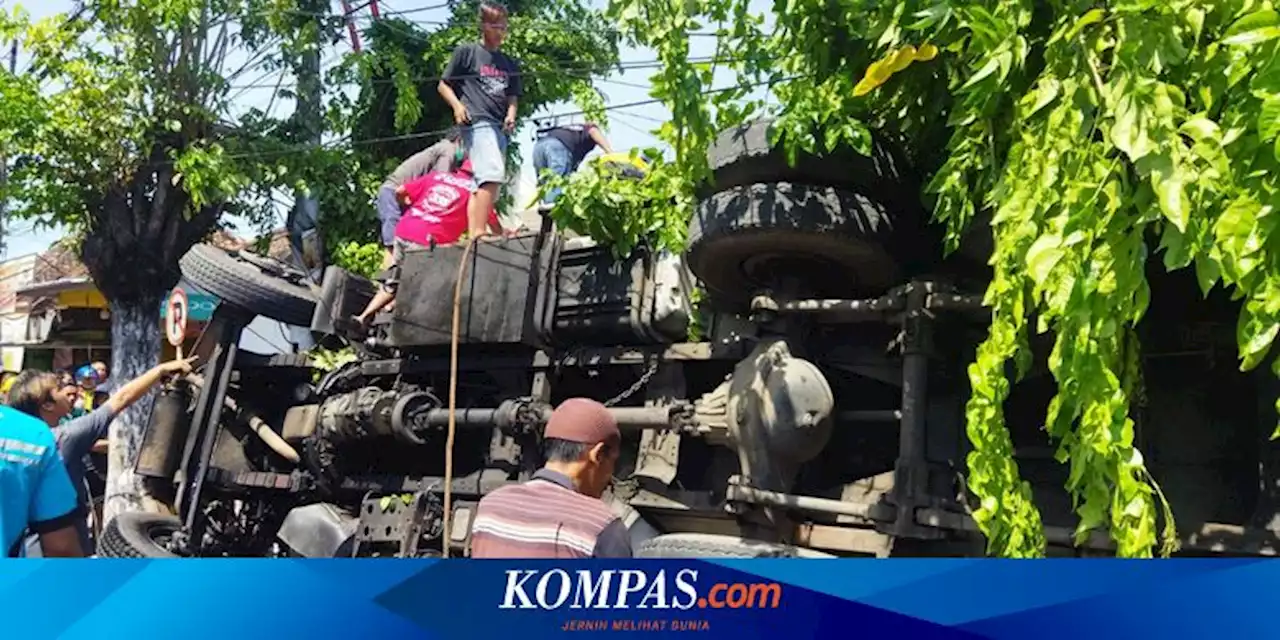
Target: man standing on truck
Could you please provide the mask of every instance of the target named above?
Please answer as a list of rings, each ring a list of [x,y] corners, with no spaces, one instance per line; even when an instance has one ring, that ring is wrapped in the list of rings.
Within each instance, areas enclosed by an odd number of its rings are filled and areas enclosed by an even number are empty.
[[[393,249],[396,227],[401,217],[402,207],[397,196],[399,188],[434,171],[443,172],[452,172],[462,163],[461,129],[454,127],[445,138],[405,160],[389,175],[380,188],[376,203],[380,226],[381,240],[385,250],[383,269],[389,268],[393,262]]]
[[[463,44],[456,48],[438,86],[438,91],[453,111],[456,124],[461,126],[465,154],[472,161],[478,188],[468,207],[468,235],[477,238],[486,235],[487,214],[494,206],[506,174],[506,152],[510,135],[515,130],[518,99],[523,92],[518,62],[500,51],[508,29],[508,14],[505,7],[486,1],[480,5],[482,42]]]
[[[86,458],[91,452],[106,452],[109,425],[112,419],[146,394],[159,382],[170,375],[191,373],[194,358],[164,362],[120,387],[114,394],[88,414],[63,423],[62,419],[72,412],[77,391],[62,385],[58,374],[33,370],[23,371],[9,392],[9,406],[44,422],[52,431],[57,450],[61,455],[66,471],[74,485],[77,504],[83,515],[90,506],[85,479],[87,469]],[[93,546],[86,518],[82,517],[74,522],[81,549],[91,554]]]
[[[475,183],[470,160],[466,159],[456,172],[435,171],[401,186],[396,193],[398,205],[407,207],[395,229],[392,250],[392,263],[386,268],[380,280],[382,285],[362,313],[353,319],[361,325],[367,325],[375,315],[394,300],[400,277],[399,265],[406,250],[454,243],[461,237],[467,226],[467,213]],[[490,208],[488,219],[489,229],[495,233],[503,233],[494,208]]]
[[[9,407],[0,406],[0,536],[8,557],[20,557],[23,552],[24,531],[34,532],[44,557],[83,557],[83,552],[74,526],[86,516],[77,504],[76,493],[50,430],[38,420]]]
[[[577,558],[632,557],[630,538],[625,525],[600,498],[611,481],[620,450],[620,433],[615,419],[603,404],[586,398],[571,398],[557,407],[547,423],[544,434],[546,464],[528,482],[503,487],[484,497],[478,504],[471,536],[471,556],[475,558]]]
[[[581,126],[554,126],[537,131],[539,136],[533,150],[533,162],[539,185],[545,184],[545,171],[557,176],[567,176],[578,167],[588,154],[598,146],[607,154],[614,153],[607,139],[595,124],[589,122]],[[556,188],[544,195],[544,204],[552,204],[560,196],[560,189]]]

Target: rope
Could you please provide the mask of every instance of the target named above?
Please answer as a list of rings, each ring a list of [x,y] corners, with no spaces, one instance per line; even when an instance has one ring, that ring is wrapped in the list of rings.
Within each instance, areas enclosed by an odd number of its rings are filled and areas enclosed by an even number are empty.
[[[461,258],[454,291],[451,348],[449,403],[449,411],[445,461],[442,554],[447,560],[450,552],[452,495],[453,455],[456,427],[457,376],[461,293],[467,262],[476,244],[482,236],[476,236],[469,240]]]

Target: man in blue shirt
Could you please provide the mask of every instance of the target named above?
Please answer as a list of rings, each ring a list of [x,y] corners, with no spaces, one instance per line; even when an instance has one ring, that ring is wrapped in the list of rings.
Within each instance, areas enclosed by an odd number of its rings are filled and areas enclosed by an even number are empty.
[[[8,407],[0,406],[0,537],[10,557],[22,554],[23,532],[29,529],[39,537],[43,557],[82,557],[83,553],[74,523],[85,517],[78,505],[77,494],[59,454],[52,431],[39,420]]]

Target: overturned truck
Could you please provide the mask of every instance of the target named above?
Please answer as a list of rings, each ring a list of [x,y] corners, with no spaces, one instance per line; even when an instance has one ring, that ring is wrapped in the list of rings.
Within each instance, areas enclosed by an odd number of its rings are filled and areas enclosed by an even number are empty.
[[[451,245],[407,253],[395,309],[376,320],[371,337],[350,322],[372,296],[374,284],[331,266],[319,288],[288,267],[257,256],[198,246],[182,259],[183,276],[224,300],[201,340],[203,368],[164,390],[153,411],[136,468],[177,515],[125,513],[107,525],[99,551],[108,556],[422,556],[466,553],[474,507],[488,491],[525,479],[541,465],[540,432],[553,406],[573,395],[606,400],[624,433],[623,455],[607,500],[629,526],[638,557],[981,555],[985,546],[966,509],[965,373],[988,317],[981,304],[990,234],[980,226],[957,254],[942,260],[939,234],[918,201],[919,183],[889,142],[877,139],[873,155],[801,156],[793,167],[767,141],[767,120],[722,133],[712,149],[713,183],[703,188],[683,257],[639,249],[624,260],[585,238],[564,238],[546,221],[538,232],[476,245],[462,282],[452,475],[445,477],[454,290],[464,248]],[[1195,282],[1153,273],[1153,321],[1145,327],[1147,398],[1136,410],[1138,443],[1178,514],[1184,553],[1273,554],[1277,481],[1270,432],[1274,383],[1235,371],[1232,301],[1198,299]],[[1054,555],[1107,554],[1105,533],[1076,546],[1065,474],[1040,426],[1053,386],[1042,364],[1013,393],[1006,411],[1023,474],[1036,490]],[[309,328],[324,345],[354,345],[359,358],[322,374],[305,355],[263,357],[238,348],[240,333],[256,314]],[[703,291],[699,314],[690,302],[695,289]],[[448,482],[450,518],[443,517]]]

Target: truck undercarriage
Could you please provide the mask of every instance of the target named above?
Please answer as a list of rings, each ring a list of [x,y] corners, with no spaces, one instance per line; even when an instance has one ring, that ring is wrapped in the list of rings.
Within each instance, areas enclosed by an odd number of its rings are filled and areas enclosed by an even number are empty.
[[[980,241],[941,262],[910,177],[885,145],[872,158],[804,159],[792,168],[764,140],[762,123],[723,135],[712,152],[717,185],[703,194],[683,257],[640,249],[624,260],[585,239],[566,239],[547,223],[536,233],[476,245],[463,278],[452,477],[445,477],[453,290],[464,248],[451,246],[407,253],[395,310],[382,316],[367,339],[349,320],[374,293],[371,283],[331,266],[318,291],[288,268],[257,257],[198,246],[183,259],[184,276],[224,300],[201,341],[202,371],[170,387],[156,403],[137,467],[178,515],[124,514],[107,526],[100,551],[113,556],[420,556],[467,552],[471,516],[481,496],[527,477],[541,465],[540,432],[552,407],[569,396],[606,400],[624,433],[624,454],[607,500],[630,527],[637,555],[645,557],[981,555],[985,545],[966,509],[965,369],[985,331]],[[1213,311],[1195,326],[1211,328],[1191,341],[1158,323],[1147,341],[1148,399],[1139,422],[1139,444],[1174,505],[1187,553],[1274,554],[1275,453],[1261,432],[1274,391],[1251,379],[1229,381],[1253,413],[1209,416],[1184,401],[1205,367],[1226,379],[1234,352],[1216,353],[1212,329],[1227,315]],[[1062,488],[1064,472],[1040,427],[1053,382],[1040,366],[1015,392],[1006,410],[1022,470],[1038,493],[1054,555],[1107,554],[1105,532],[1073,545],[1074,519]],[[319,376],[306,355],[265,357],[238,350],[240,331],[257,314],[308,327],[326,344],[356,346],[358,359]],[[701,313],[689,301],[698,286],[710,300]],[[1159,402],[1183,398],[1180,416]],[[1227,434],[1184,442],[1189,432]],[[1171,358],[1183,372],[1158,371]],[[1158,319],[1180,313],[1152,309]],[[451,517],[444,518],[446,484]]]

